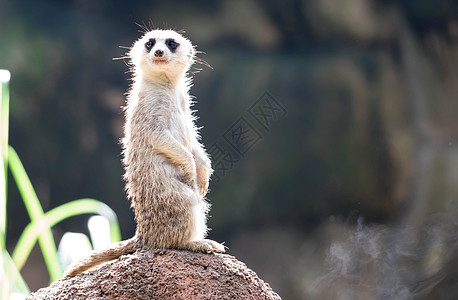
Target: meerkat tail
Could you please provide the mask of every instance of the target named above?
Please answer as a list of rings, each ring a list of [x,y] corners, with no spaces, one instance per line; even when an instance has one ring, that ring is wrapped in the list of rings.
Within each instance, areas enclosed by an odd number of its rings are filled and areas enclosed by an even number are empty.
[[[138,248],[139,250],[138,240],[135,235],[133,238],[123,241],[116,243],[111,247],[103,250],[93,251],[90,255],[83,259],[79,261],[74,263],[67,267],[64,273],[64,277],[72,277],[77,275],[91,268],[101,264],[105,262],[110,261],[116,259],[122,255],[130,254],[134,253]]]

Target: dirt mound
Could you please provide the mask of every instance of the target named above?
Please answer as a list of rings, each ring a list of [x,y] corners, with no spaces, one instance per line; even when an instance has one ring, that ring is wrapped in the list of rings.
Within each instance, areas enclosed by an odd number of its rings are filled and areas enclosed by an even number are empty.
[[[108,263],[91,271],[72,278],[62,279],[52,283],[49,287],[41,289],[31,295],[29,299],[281,299],[276,293],[251,270],[247,266],[230,255],[194,253],[188,251],[166,250],[156,250],[154,251],[138,251],[131,255],[122,256],[117,260]]]

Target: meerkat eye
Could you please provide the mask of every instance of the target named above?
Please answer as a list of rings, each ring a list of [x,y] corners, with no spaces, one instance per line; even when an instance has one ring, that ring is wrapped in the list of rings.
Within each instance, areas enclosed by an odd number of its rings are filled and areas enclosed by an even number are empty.
[[[145,46],[148,52],[152,49],[155,44],[155,40],[154,39],[150,39],[149,41],[145,43]]]
[[[166,44],[171,51],[173,52],[179,45],[177,42],[172,39],[170,39],[166,41]]]

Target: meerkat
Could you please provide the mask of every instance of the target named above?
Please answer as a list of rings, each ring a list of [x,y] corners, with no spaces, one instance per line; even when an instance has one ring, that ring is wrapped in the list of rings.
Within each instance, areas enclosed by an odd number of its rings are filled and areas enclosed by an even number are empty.
[[[68,267],[65,272],[64,277],[71,277],[104,262],[116,259],[122,255],[134,253],[137,249],[178,249],[212,253],[225,251],[225,247],[221,244],[205,238],[207,233],[206,218],[209,206],[205,199],[212,170],[210,160],[203,146],[199,141],[198,130],[194,123],[195,117],[191,108],[192,102],[189,93],[191,78],[187,73],[195,60],[196,50],[189,40],[177,32],[170,30],[151,30],[135,42],[128,53],[132,67],[133,77],[133,84],[128,94],[125,109],[125,119],[124,136],[122,140],[126,187],[127,195],[130,199],[137,224],[136,233],[133,238],[115,244],[111,248],[93,252],[86,258]]]

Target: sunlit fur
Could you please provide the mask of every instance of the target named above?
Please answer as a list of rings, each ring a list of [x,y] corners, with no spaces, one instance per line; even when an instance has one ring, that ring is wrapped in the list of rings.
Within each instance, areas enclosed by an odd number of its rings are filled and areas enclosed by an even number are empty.
[[[66,276],[73,276],[93,266],[139,249],[155,249],[171,248],[207,252],[224,252],[224,246],[212,240],[204,239],[207,232],[206,215],[210,205],[204,200],[208,187],[208,181],[212,171],[209,159],[202,145],[198,140],[198,133],[190,107],[191,103],[189,94],[190,80],[187,74],[194,61],[195,50],[190,41],[173,30],[154,30],[148,32],[134,44],[129,53],[133,70],[133,84],[129,93],[125,110],[125,136],[122,141],[125,170],[126,190],[131,201],[137,223],[136,235],[131,239],[116,245],[109,249],[96,252],[86,259],[69,267],[66,272]],[[167,39],[174,39],[179,45],[173,53],[165,44]],[[151,39],[155,39],[155,45],[149,52],[144,45]],[[164,55],[158,58],[153,55],[157,49],[164,51]]]

